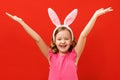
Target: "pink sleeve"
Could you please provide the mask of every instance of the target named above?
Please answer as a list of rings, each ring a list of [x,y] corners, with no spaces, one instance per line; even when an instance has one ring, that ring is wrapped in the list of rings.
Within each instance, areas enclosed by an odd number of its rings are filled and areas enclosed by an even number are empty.
[[[48,53],[50,57],[53,55],[52,49],[50,49]]]
[[[51,61],[53,54],[52,49],[50,49],[48,53],[49,57],[50,62]]]
[[[71,58],[75,61],[77,57],[77,54],[74,48],[71,52]]]

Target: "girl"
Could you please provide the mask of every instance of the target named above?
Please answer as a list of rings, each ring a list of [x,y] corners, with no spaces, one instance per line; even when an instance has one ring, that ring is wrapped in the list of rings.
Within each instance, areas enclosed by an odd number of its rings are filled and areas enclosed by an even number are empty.
[[[85,27],[81,33],[77,43],[75,42],[72,30],[70,29],[69,25],[73,22],[77,15],[77,9],[75,9],[65,18],[63,26],[62,24],[61,26],[60,21],[55,11],[50,8],[48,8],[48,13],[51,20],[56,27],[54,31],[53,32],[52,42],[50,47],[46,45],[46,44],[40,36],[32,29],[20,18],[16,16],[10,15],[12,14],[6,13],[7,17],[8,16],[12,19],[16,21],[20,24],[21,24],[23,28],[35,41],[37,45],[40,49],[45,57],[48,59],[50,66],[49,76],[49,80],[78,80],[77,69],[77,65],[80,57],[85,45],[86,41],[86,39],[96,21],[97,18],[102,15],[109,12],[113,11],[114,10],[110,7],[105,9],[102,8],[96,11],[93,16]]]

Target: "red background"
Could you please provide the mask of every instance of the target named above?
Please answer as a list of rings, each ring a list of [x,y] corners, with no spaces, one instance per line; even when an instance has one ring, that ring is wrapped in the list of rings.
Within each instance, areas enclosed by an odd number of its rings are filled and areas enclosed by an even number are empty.
[[[89,35],[87,39],[87,42],[84,50],[82,55],[81,56],[78,66],[78,72],[79,80],[120,80],[120,26],[120,7],[119,0],[0,0],[0,80],[48,80],[49,65],[45,57],[43,56],[38,48],[32,39],[23,29],[19,24],[11,19],[7,16],[6,17],[5,12],[8,12],[14,15],[16,15],[20,17],[38,33],[45,41],[48,45],[50,45],[51,39],[51,35],[54,28],[54,26],[50,20],[48,16],[47,11],[48,7],[52,8],[56,11],[62,22],[68,13],[75,8],[78,8],[79,12],[77,17],[73,24],[72,23],[71,27],[77,40],[79,35],[95,11],[96,10],[100,8],[106,8],[110,6],[114,9],[114,11],[99,17],[95,24],[93,29]]]

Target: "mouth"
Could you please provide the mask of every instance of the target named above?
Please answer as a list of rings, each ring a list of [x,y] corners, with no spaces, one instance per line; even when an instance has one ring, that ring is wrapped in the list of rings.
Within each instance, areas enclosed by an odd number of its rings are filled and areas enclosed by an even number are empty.
[[[61,48],[65,48],[67,45],[60,45]]]

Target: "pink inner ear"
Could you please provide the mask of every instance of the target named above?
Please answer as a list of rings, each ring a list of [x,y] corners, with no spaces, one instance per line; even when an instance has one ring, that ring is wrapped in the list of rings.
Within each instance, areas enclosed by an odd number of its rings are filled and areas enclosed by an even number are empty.
[[[54,25],[57,26],[61,24],[59,19],[57,15],[53,9],[49,8],[48,9],[48,13],[51,20]]]
[[[72,23],[75,19],[77,15],[78,11],[79,10],[75,9],[70,13],[69,13],[67,17],[66,17],[64,21],[64,25],[68,25],[72,24]]]

